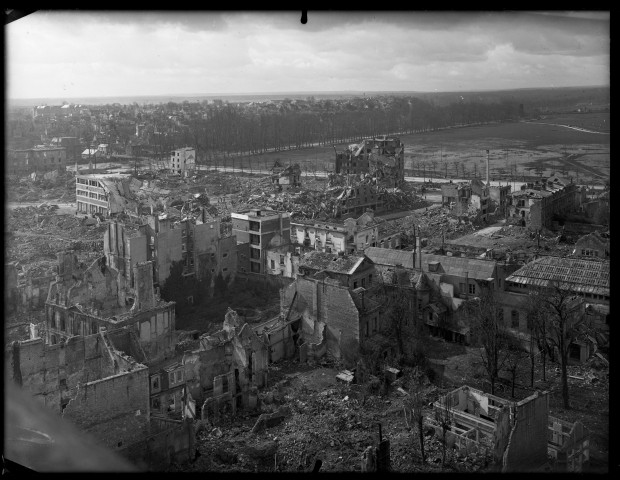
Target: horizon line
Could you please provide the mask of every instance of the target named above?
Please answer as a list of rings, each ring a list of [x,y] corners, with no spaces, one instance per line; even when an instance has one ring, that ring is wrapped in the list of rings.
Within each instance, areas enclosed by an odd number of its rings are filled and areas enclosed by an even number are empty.
[[[291,91],[255,92],[241,92],[225,93],[221,92],[209,93],[172,93],[150,94],[124,94],[102,95],[90,95],[64,96],[57,95],[36,97],[6,97],[10,101],[50,99],[63,98],[68,99],[91,98],[106,99],[104,98],[147,97],[194,97],[217,96],[239,96],[262,95],[299,95],[328,94],[394,94],[398,93],[419,94],[464,93],[499,92],[504,91],[562,89],[591,88],[610,88],[610,85],[602,85],[555,86],[531,87],[504,88],[496,89],[470,90],[362,90],[333,90]]]

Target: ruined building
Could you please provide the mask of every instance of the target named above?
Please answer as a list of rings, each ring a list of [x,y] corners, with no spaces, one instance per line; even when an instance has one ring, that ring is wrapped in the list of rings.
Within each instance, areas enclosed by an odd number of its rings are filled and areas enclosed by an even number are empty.
[[[8,174],[27,174],[33,172],[57,171],[62,172],[66,171],[67,157],[67,149],[63,147],[49,146],[41,146],[43,145],[23,150],[9,150],[7,153],[6,165]]]
[[[477,178],[469,182],[463,182],[456,184],[451,182],[441,185],[442,197],[442,205],[450,207],[452,214],[459,216],[476,214],[482,219],[486,220],[489,210],[491,194],[490,193],[490,188]]]
[[[291,243],[295,245],[309,248],[328,253],[350,253],[361,252],[368,246],[375,246],[379,235],[378,228],[379,222],[375,221],[373,212],[366,212],[358,218],[348,218],[341,222],[313,221],[299,221],[291,222]]]
[[[105,445],[113,449],[137,440],[148,433],[149,405],[145,394],[148,390],[148,368],[123,352],[116,349],[102,326],[101,331],[83,336],[74,336],[63,342],[49,345],[41,337],[22,342],[13,342],[11,350],[7,354],[7,365],[9,369],[9,378],[17,383],[48,407],[93,435]]]
[[[232,233],[236,238],[238,253],[238,267],[241,272],[260,273],[266,273],[266,252],[270,248],[290,243],[290,214],[286,212],[280,212],[264,209],[250,209],[231,213],[232,225]]]
[[[247,323],[243,322],[235,312],[229,309],[226,314],[222,329],[211,335],[203,335],[191,345],[185,347],[182,359],[183,373],[189,394],[200,408],[201,418],[211,420],[218,417],[221,409],[228,408],[233,414],[240,408],[256,408],[258,399],[258,389],[264,387],[267,381],[268,345]]]
[[[399,187],[404,181],[404,146],[397,137],[383,137],[364,139],[360,144],[352,144],[343,152],[336,154],[336,162],[335,169],[337,174],[368,174],[375,179],[375,184],[384,187]]]
[[[185,147],[183,148],[177,149],[172,152],[167,167],[171,172],[183,175],[193,174],[196,162],[196,152],[195,148],[189,147]]]
[[[281,316],[283,324],[294,324],[293,328],[298,338],[295,343],[298,348],[300,361],[316,360],[326,354],[338,359],[342,359],[348,367],[354,366],[359,357],[360,342],[384,328],[382,322],[386,321],[381,311],[381,304],[369,296],[364,288],[360,287],[354,291],[330,276],[327,272],[320,272],[310,277],[298,276],[294,283],[282,290],[281,299]]]
[[[14,342],[6,353],[7,379],[16,383],[47,407],[92,436],[96,441],[133,462],[138,468],[158,470],[165,468],[173,461],[184,461],[194,454],[194,430],[191,422],[178,420],[159,419],[152,416],[149,401],[149,370],[143,361],[138,361],[130,352],[144,358],[144,354],[135,342],[131,325],[108,331],[105,326],[92,335],[72,336],[66,341],[51,346],[40,337],[22,342]]]
[[[135,192],[141,185],[140,181],[131,177],[127,174],[91,174],[89,175],[76,175],[76,193],[77,211],[81,213],[87,213],[91,214],[98,213],[106,217],[127,211],[138,213],[140,203]]]
[[[427,419],[440,437],[442,433],[441,420],[449,420],[446,435],[447,446],[456,450],[462,455],[483,451],[492,454],[494,463],[502,473],[539,471],[548,461],[548,455],[556,459],[553,470],[579,472],[589,460],[589,441],[580,422],[572,424],[549,415],[549,399],[548,392],[536,392],[532,395],[518,402],[507,400],[467,386],[462,386],[434,402],[435,415]]]
[[[235,278],[237,267],[237,250],[236,237],[223,235],[221,231],[221,223],[219,218],[210,218],[203,207],[196,219],[190,216],[178,219],[169,218],[165,215],[147,215],[145,223],[139,224],[113,222],[108,225],[104,238],[104,253],[109,264],[120,271],[130,286],[133,282],[133,266],[139,262],[148,261],[153,263],[153,278],[156,286],[162,286],[168,277],[174,264],[181,262],[183,266],[183,276],[195,276],[200,280],[209,276],[213,283],[216,276],[220,274],[230,282]]]
[[[298,164],[292,165],[285,167],[281,166],[277,160],[271,170],[271,182],[276,186],[279,191],[287,191],[293,188],[301,186],[301,169]]]
[[[523,185],[520,190],[508,195],[508,205],[507,210],[510,217],[517,217],[528,227],[538,230],[544,228],[556,230],[561,226],[568,215],[578,212],[581,206],[586,200],[586,193],[584,188],[571,183],[566,184],[558,182],[556,178],[550,178],[548,182]]]
[[[351,289],[355,289],[359,287],[368,287],[372,285],[373,281],[373,274],[376,277],[373,264],[365,255],[347,255],[347,256],[317,251],[310,251],[303,255],[300,260],[299,267],[299,273],[309,277],[321,272],[325,272],[329,277],[338,281],[341,285]]]
[[[111,331],[127,325],[135,337],[135,342],[144,353],[146,359],[151,361],[168,356],[174,351],[175,337],[175,313],[174,302],[164,302],[154,293],[152,262],[139,262],[133,268],[133,283],[128,283],[124,275],[106,262],[106,257],[102,257],[87,267],[83,264],[78,264],[77,257],[72,251],[58,253],[58,271],[57,280],[51,284],[45,306],[46,330],[46,342],[53,345],[64,342],[76,335],[91,335],[97,333],[102,326]]]
[[[333,217],[350,217],[363,214],[369,209],[375,212],[379,212],[384,210],[384,193],[379,190],[378,187],[369,183],[356,183],[355,185],[343,187],[341,192],[335,198],[335,203],[333,209]]]

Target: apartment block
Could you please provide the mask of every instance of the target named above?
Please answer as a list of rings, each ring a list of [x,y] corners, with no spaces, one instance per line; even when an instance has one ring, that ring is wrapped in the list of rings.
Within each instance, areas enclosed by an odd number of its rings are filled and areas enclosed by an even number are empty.
[[[251,273],[266,273],[266,252],[269,248],[290,243],[290,213],[263,209],[250,209],[231,214],[232,224],[232,233],[236,238],[237,244],[249,244],[249,265]]]

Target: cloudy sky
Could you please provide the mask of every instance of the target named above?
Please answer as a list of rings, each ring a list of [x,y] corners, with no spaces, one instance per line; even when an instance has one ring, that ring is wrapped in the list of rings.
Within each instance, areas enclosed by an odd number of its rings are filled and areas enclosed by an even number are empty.
[[[465,91],[541,87],[610,85],[610,12],[308,12],[308,24],[300,24],[301,12],[151,12],[39,11],[9,24],[5,29],[7,95],[12,98],[239,93],[333,91]]]

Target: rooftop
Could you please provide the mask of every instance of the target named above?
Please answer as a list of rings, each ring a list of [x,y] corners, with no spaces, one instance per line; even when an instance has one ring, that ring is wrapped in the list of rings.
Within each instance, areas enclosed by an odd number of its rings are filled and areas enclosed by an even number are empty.
[[[337,273],[352,274],[364,260],[364,256],[349,255],[347,256],[339,256],[338,254],[326,253],[318,251],[312,251],[303,255],[300,260],[299,267],[305,267],[321,271],[325,271]]]
[[[433,262],[438,262],[437,271],[432,273],[441,273],[452,276],[465,277],[476,280],[487,280],[491,278],[495,278],[496,262],[489,260],[482,260],[463,257],[446,256],[422,253],[422,270],[429,273],[429,264]]]
[[[506,278],[506,282],[512,282],[529,285],[540,286],[547,286],[554,280],[566,285],[577,293],[591,293],[610,296],[610,261],[578,258],[545,256],[534,260],[522,267]]]
[[[413,269],[414,267],[414,252],[410,251],[397,250],[377,247],[369,247],[364,250],[364,254],[374,263],[379,265],[392,266],[402,265],[404,268]]]

